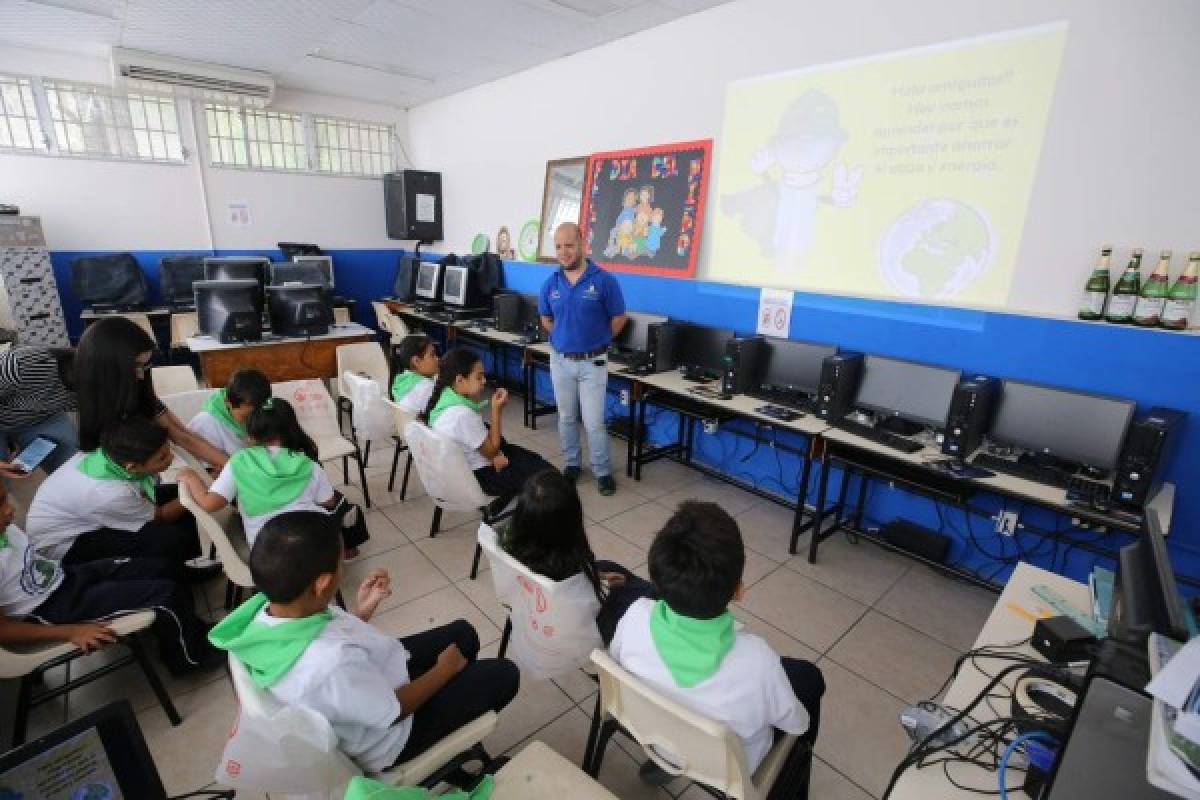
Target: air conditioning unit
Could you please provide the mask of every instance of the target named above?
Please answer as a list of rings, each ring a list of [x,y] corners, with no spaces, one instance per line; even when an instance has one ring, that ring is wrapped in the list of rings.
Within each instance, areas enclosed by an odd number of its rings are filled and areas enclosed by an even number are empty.
[[[114,47],[110,52],[114,86],[135,86],[139,84],[156,84],[207,92],[230,94],[254,98],[268,105],[272,101],[275,89],[275,81],[269,73],[179,59],[147,52]]]

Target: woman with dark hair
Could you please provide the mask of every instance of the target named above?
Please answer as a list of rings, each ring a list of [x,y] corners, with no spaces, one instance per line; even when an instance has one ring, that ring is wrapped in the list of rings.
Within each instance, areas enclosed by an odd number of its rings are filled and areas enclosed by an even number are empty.
[[[11,458],[40,436],[51,441],[57,446],[40,464],[48,475],[75,454],[79,447],[78,434],[68,413],[76,408],[76,397],[73,388],[73,363],[75,350],[67,348],[19,347],[0,354],[0,473],[0,477],[24,477],[27,473],[11,463]]]
[[[149,376],[150,363],[155,347],[153,339],[135,323],[125,317],[109,316],[96,321],[87,328],[80,340],[75,359],[75,379],[79,410],[79,443],[82,450],[91,451],[96,449],[105,430],[114,423],[135,415],[145,416],[166,429],[172,442],[213,467],[220,468],[228,459],[227,455],[190,430],[157,397]]]
[[[631,604],[639,598],[656,596],[652,584],[612,561],[596,561],[586,534],[582,506],[574,483],[557,470],[549,469],[531,477],[525,484],[509,527],[498,534],[501,548],[532,571],[558,583],[582,572],[587,577],[602,604],[595,623],[606,646],[614,635],[617,624]]]

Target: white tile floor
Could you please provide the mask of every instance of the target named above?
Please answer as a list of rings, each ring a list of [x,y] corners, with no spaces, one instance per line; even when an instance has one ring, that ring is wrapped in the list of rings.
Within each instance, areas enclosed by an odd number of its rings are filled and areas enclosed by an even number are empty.
[[[840,536],[823,545],[818,565],[786,554],[792,512],[668,462],[650,463],[639,483],[624,478],[625,444],[614,439],[612,453],[619,489],[614,497],[599,496],[589,472],[580,484],[591,540],[599,557],[613,559],[644,575],[648,543],[676,502],[693,497],[721,501],[735,513],[747,544],[746,599],[734,611],[750,630],[766,638],[779,653],[817,661],[828,682],[810,796],[816,800],[857,800],[879,796],[907,744],[897,719],[901,708],[937,689],[959,652],[969,647],[995,601],[994,595],[950,580],[869,544],[853,544]],[[391,450],[375,449],[367,475],[375,507],[368,518],[372,539],[347,573],[347,595],[367,570],[384,565],[392,574],[394,593],[374,621],[383,629],[399,636],[462,617],[476,626],[487,653],[495,653],[504,619],[485,571],[475,583],[468,579],[477,522],[467,515],[447,514],[437,539],[427,537],[432,507],[414,473],[405,503],[386,489]],[[170,794],[191,791],[208,785],[236,710],[232,689],[224,671],[168,684],[185,721],[172,729],[135,670],[125,669],[36,711],[30,735],[36,735],[117,696],[131,699]],[[493,755],[520,748],[528,740],[539,738],[576,763],[580,760],[594,701],[595,684],[580,672],[554,682],[526,683],[486,744]],[[636,744],[618,739],[607,755],[600,781],[620,797],[700,800],[708,795],[682,781],[657,790],[640,783],[636,773],[641,757]],[[505,436],[561,465],[553,416],[540,419],[537,432],[521,428],[520,409],[513,406],[505,417]],[[197,598],[201,610],[216,616],[223,588],[216,582]]]

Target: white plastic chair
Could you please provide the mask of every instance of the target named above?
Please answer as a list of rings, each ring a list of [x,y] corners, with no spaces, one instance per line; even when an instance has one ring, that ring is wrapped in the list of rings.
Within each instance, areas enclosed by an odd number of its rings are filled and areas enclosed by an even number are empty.
[[[519,667],[523,676],[533,680],[552,678],[569,672],[587,663],[591,652],[603,645],[595,620],[601,605],[588,578],[581,573],[559,582],[533,572],[499,547],[495,530],[485,523],[478,528],[478,541],[488,561],[497,598],[509,611],[497,657],[505,657],[511,645],[510,657]]]
[[[170,345],[171,349],[183,349],[187,347],[186,340],[198,334],[198,312],[178,312],[170,314],[170,334],[171,338]]]
[[[13,748],[25,742],[29,714],[33,708],[101,677],[116,669],[134,662],[138,663],[164,712],[173,726],[180,725],[181,718],[147,654],[141,635],[155,621],[155,612],[150,610],[132,612],[114,619],[108,623],[119,637],[119,643],[129,649],[129,653],[97,669],[74,678],[70,678],[70,664],[85,654],[70,642],[59,643],[0,646],[0,680],[19,679],[12,739]],[[58,666],[65,666],[66,680],[62,685],[39,691],[44,673]]]
[[[350,313],[348,308],[344,306],[337,306],[333,308],[333,314],[334,324],[341,325],[348,325],[351,321]]]
[[[174,366],[156,367],[151,369],[152,384],[155,392],[160,398],[169,395],[195,391],[199,389],[199,384],[191,367],[186,365],[178,365]],[[186,424],[187,420],[183,420]]]
[[[228,662],[239,706],[239,717],[214,775],[218,783],[237,789],[253,790],[291,797],[341,799],[351,777],[362,774],[362,770],[338,749],[336,736],[327,719],[306,707],[286,705],[254,684],[241,662],[231,655]],[[462,765],[474,760],[480,760],[487,771],[493,764],[481,741],[496,729],[499,720],[495,712],[487,713],[452,733],[415,758],[373,777],[378,780],[396,785],[417,785],[431,787]],[[252,759],[235,757],[239,752],[248,749],[254,754]]]
[[[393,437],[396,443],[389,479],[388,488],[389,493],[393,491],[395,478],[401,453],[409,450],[404,438],[404,432],[408,423],[416,419],[416,415],[409,412],[393,401],[384,399],[391,409],[395,420],[396,435]],[[409,452],[402,481],[400,496],[401,502],[406,499],[407,487],[413,462],[412,452]]]
[[[771,792],[793,747],[809,747],[791,734],[780,736],[756,771],[752,774],[740,739],[729,726],[706,717],[659,693],[622,667],[605,650],[597,649],[590,656],[598,674],[600,689],[582,767],[594,778],[598,775],[608,741],[617,730],[626,733],[643,747],[648,757],[670,775],[685,777],[736,800],[764,800]],[[809,769],[806,765],[802,775],[792,777],[786,796],[806,799]]]
[[[357,443],[353,417],[352,389],[347,385],[345,377],[347,371],[364,375],[376,381],[384,390],[385,395],[389,384],[390,371],[387,358],[382,348],[374,342],[361,342],[337,346],[335,351],[337,376],[336,380],[338,413],[338,422],[340,427],[343,413],[349,417],[351,425],[351,440]],[[364,453],[364,463],[369,459],[369,440]]]
[[[194,516],[201,537],[207,539],[215,549],[227,579],[226,596],[226,609],[233,609],[241,600],[244,593],[253,591],[255,586],[247,560],[249,556],[249,547],[240,528],[240,518],[231,505],[218,512],[210,513],[201,508],[195,501],[184,484],[180,483],[178,487],[180,503]]]
[[[495,498],[484,493],[458,444],[429,428],[418,420],[412,420],[404,428],[404,437],[426,491],[435,504],[429,537],[434,538],[438,531],[443,511],[480,512],[484,523],[491,525],[511,515],[511,510],[495,512],[490,505]],[[482,549],[477,543],[470,574],[471,580],[476,578]]]
[[[324,463],[342,458],[344,483],[349,483],[348,459],[353,457],[358,467],[360,485],[366,508],[372,507],[365,471],[365,464],[358,446],[343,436],[340,429],[335,404],[323,381],[316,379],[283,382],[272,384],[272,395],[287,400],[294,408],[301,426],[317,445],[319,462]]]
[[[394,353],[395,349],[409,332],[408,327],[399,317],[392,313],[385,303],[381,301],[372,301],[372,307],[376,316],[377,327],[389,337],[389,349]]]

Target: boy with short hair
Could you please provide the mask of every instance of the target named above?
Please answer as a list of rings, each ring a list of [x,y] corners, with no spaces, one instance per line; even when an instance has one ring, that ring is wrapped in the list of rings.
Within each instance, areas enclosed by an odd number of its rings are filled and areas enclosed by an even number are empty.
[[[801,736],[810,746],[816,740],[824,682],[819,669],[808,661],[778,656],[761,637],[736,629],[728,604],[743,597],[744,547],[736,521],[715,503],[691,501],[683,502],[652,542],[648,557],[650,577],[662,599],[636,601],[622,617],[609,648],[613,657],[625,668],[665,695],[708,717],[729,725],[742,741],[750,770],[755,770],[772,747],[776,730]],[[660,776],[644,767],[643,778],[654,781]]]
[[[377,773],[415,757],[453,731],[489,711],[500,711],[514,698],[520,682],[517,667],[506,659],[478,659],[479,641],[474,629],[463,620],[397,640],[366,624],[381,601],[390,595],[390,579],[381,568],[365,578],[357,593],[357,610],[353,615],[331,605],[342,578],[341,543],[336,524],[328,515],[308,511],[284,513],[266,522],[249,555],[251,574],[260,592],[215,627],[209,637],[216,646],[229,651],[244,664],[255,683],[285,703],[305,706],[324,716],[332,725],[342,751],[368,772]]]

